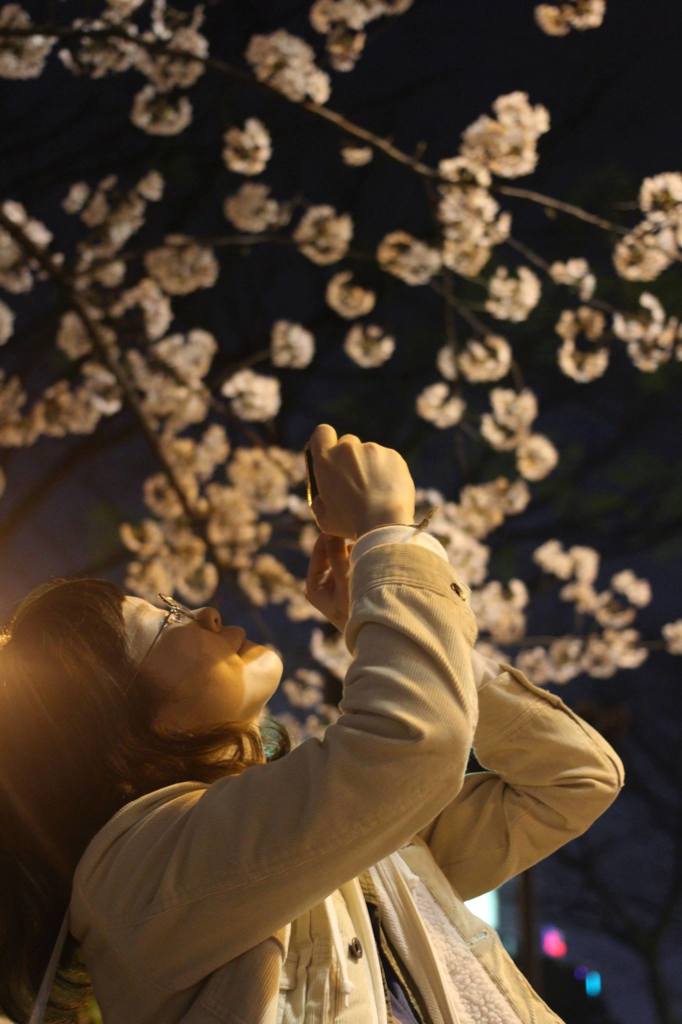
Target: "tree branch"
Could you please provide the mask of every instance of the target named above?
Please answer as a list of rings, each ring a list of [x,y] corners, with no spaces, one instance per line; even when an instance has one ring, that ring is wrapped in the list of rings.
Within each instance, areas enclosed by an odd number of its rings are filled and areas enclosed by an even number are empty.
[[[0,205],[0,226],[10,235],[26,256],[38,263],[63,294],[69,307],[76,311],[84,324],[90,341],[101,361],[115,377],[125,400],[132,412],[155,458],[159,462],[180,502],[190,525],[202,538],[220,573],[222,561],[207,534],[205,523],[193,510],[174,467],[165,454],[157,436],[148,421],[134,388],[127,375],[112,354],[100,333],[99,325],[92,319],[86,306],[65,271],[52,260],[46,250],[40,248],[8,217]]]
[[[103,29],[81,28],[37,24],[26,29],[2,27],[0,37],[24,37],[38,34],[63,40],[86,38],[99,39],[118,38],[153,53],[162,53],[179,59],[201,64],[236,80],[265,92],[279,101],[291,104],[317,118],[323,119],[337,128],[369,145],[387,158],[437,183],[452,184],[429,165],[406,153],[394,144],[391,139],[382,137],[352,121],[335,110],[311,100],[293,100],[267,82],[261,81],[253,74],[242,70],[219,58],[210,56],[204,57],[168,46],[164,41],[145,40],[131,35],[124,29],[114,26]],[[527,200],[544,207],[558,210],[592,225],[624,235],[631,230],[585,210],[573,204],[547,196],[534,190],[505,185],[496,185],[491,192]],[[682,262],[682,256],[671,257]]]

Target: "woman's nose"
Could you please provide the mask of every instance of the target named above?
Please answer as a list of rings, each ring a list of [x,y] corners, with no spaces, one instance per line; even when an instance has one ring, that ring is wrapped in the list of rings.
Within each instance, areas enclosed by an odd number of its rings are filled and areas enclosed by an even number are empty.
[[[206,606],[199,609],[196,613],[201,625],[214,631],[219,631],[222,627],[222,621],[220,613],[215,607],[210,606]]]

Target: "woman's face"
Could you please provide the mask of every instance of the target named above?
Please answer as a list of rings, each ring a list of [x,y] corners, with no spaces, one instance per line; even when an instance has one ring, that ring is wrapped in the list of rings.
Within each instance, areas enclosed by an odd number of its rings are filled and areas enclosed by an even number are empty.
[[[154,723],[175,730],[194,730],[226,723],[240,725],[257,724],[264,706],[278,687],[283,671],[283,662],[278,651],[270,645],[257,644],[246,639],[244,630],[237,626],[223,626],[219,611],[210,605],[194,610],[197,620],[186,617],[168,622],[149,654],[145,656],[168,612],[137,596],[127,595],[122,606],[128,640],[133,659],[137,662],[144,658],[143,670],[170,699]]]

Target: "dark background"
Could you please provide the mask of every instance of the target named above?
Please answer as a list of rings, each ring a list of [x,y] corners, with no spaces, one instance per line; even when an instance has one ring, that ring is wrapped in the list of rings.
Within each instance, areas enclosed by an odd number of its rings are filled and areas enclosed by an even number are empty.
[[[421,158],[431,164],[457,153],[461,132],[501,94],[521,89],[550,110],[551,130],[540,139],[538,171],[510,184],[537,189],[630,226],[640,218],[633,205],[643,176],[682,169],[679,112],[681,11],[671,0],[611,0],[603,28],[555,40],[534,25],[533,4],[491,0],[466,5],[418,0],[407,14],[370,23],[366,50],[352,74],[333,73],[329,106],[412,153],[421,140],[428,144]],[[0,196],[20,201],[53,231],[58,248],[70,255],[83,227],[59,206],[74,181],[96,182],[113,172],[128,186],[151,168],[166,175],[166,195],[128,246],[151,247],[170,231],[209,237],[236,231],[222,216],[222,200],[245,180],[267,181],[276,197],[329,203],[354,215],[353,249],[372,252],[383,234],[400,227],[426,239],[434,232],[420,179],[378,153],[365,168],[348,168],[338,154],[345,135],[295,106],[209,71],[190,92],[195,121],[177,138],[148,137],[129,123],[130,101],[145,82],[134,72],[98,80],[73,77],[53,55],[41,79],[1,83]],[[213,289],[173,299],[175,332],[200,326],[212,331],[220,345],[208,382],[269,343],[270,326],[277,317],[301,321],[316,335],[316,357],[304,371],[253,367],[282,379],[283,406],[275,422],[254,426],[268,442],[298,451],[319,421],[401,450],[419,487],[437,487],[452,501],[463,484],[514,474],[513,457],[425,423],[414,412],[415,395],[438,378],[434,356],[445,340],[442,300],[429,288],[411,288],[360,259],[320,268],[284,246],[260,245],[249,251],[220,248],[220,279]],[[557,635],[575,629],[571,613],[530,555],[547,538],[596,547],[603,559],[597,587],[604,590],[612,573],[628,567],[651,582],[654,598],[634,622],[645,640],[660,641],[660,626],[682,616],[679,582],[682,565],[681,364],[668,363],[652,374],[638,372],[617,342],[606,375],[591,384],[576,384],[557,369],[555,324],[560,311],[578,302],[543,280],[543,300],[525,324],[491,323],[511,341],[526,384],[538,394],[540,412],[534,428],[550,437],[560,452],[559,467],[532,488],[532,504],[485,539],[491,547],[490,578],[522,577],[532,594],[528,633]],[[682,986],[676,969],[682,950],[682,905],[673,881],[681,869],[680,662],[654,649],[641,667],[602,681],[580,677],[555,692],[604,732],[626,763],[626,786],[618,801],[587,833],[532,870],[540,923],[562,927],[568,943],[567,965],[586,963],[601,973],[605,1005],[592,998],[590,1020],[640,1024],[682,1021]],[[141,482],[157,468],[129,412],[101,422],[94,436],[40,440],[29,450],[0,450],[9,485],[0,503],[0,614],[5,615],[28,589],[51,575],[85,571],[123,582],[129,554],[119,542],[117,526],[146,516]],[[552,218],[526,200],[500,200],[513,214],[512,234],[551,260],[587,255],[599,279],[597,297],[634,310],[641,290],[653,291],[670,315],[682,316],[679,270],[670,269],[653,282],[622,282],[611,267],[612,236],[561,214]],[[0,353],[1,367],[19,374],[33,396],[58,377],[76,378],[74,367],[54,345],[60,307],[52,287],[42,284],[25,296],[2,295],[17,314],[15,335]],[[239,66],[251,35],[284,27],[312,43],[325,70],[324,39],[309,27],[306,3],[210,3],[205,6],[211,53]],[[347,326],[324,302],[324,283],[346,266],[378,293],[371,319],[396,335],[396,354],[379,369],[359,370],[340,348]],[[229,172],[220,158],[222,131],[251,115],[269,126],[275,153],[264,174],[252,180]],[[290,674],[299,666],[320,667],[308,654],[309,623],[293,626],[278,607],[265,611],[267,636],[284,649]],[[589,1020],[573,978],[560,987],[546,964],[543,996],[568,1023]],[[265,639],[263,625],[228,579],[214,599],[226,619],[243,625],[254,639]],[[25,5],[37,22],[55,12],[59,25],[101,6],[60,2]],[[523,262],[511,248],[501,245],[483,272]],[[488,409],[487,386],[464,390],[472,414]],[[645,932],[672,908],[655,957]],[[305,575],[306,558],[268,545],[299,576]],[[458,281],[458,295],[482,302],[482,290]],[[228,428],[233,447],[248,441],[233,421]],[[590,882],[583,863],[595,851],[597,873]],[[329,677],[327,699],[340,699],[340,685]],[[271,703],[274,713],[289,708],[280,693]],[[458,319],[461,339],[472,335]]]

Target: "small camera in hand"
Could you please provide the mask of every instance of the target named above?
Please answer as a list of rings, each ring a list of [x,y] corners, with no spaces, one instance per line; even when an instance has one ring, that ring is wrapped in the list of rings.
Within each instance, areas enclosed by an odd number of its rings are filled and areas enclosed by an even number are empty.
[[[319,493],[314,472],[312,455],[307,447],[304,451],[306,461],[307,477],[306,491],[307,503],[311,507],[315,498]]]

